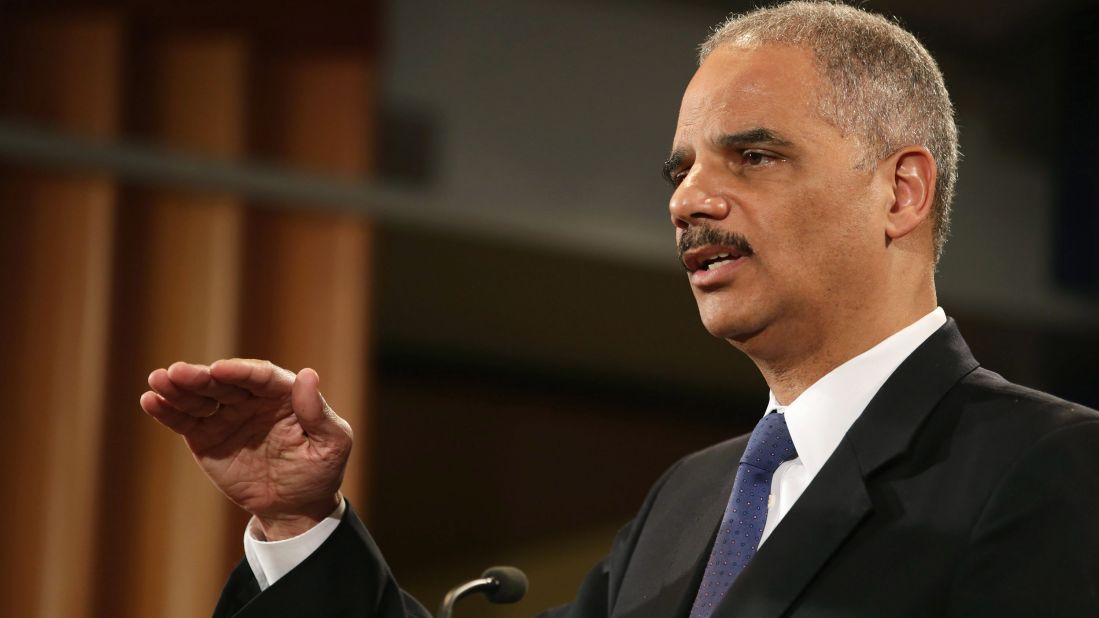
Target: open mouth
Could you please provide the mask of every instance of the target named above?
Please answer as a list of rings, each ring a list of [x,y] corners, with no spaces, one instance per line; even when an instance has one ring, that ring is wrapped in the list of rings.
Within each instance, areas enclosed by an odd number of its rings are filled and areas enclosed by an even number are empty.
[[[685,252],[682,259],[684,265],[688,272],[693,273],[699,271],[714,271],[746,256],[736,248],[725,246],[705,246]]]
[[[741,256],[728,253],[722,253],[710,259],[703,261],[700,266],[700,270],[712,270],[726,263],[740,258]]]

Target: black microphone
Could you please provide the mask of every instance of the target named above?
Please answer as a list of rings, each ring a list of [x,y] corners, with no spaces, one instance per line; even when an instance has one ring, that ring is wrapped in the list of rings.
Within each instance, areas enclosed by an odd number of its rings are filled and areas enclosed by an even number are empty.
[[[451,618],[454,605],[461,599],[475,592],[482,592],[491,603],[513,603],[518,601],[526,594],[528,587],[528,581],[526,575],[519,569],[509,566],[495,566],[486,570],[480,578],[463,583],[449,591],[445,597],[435,618]]]

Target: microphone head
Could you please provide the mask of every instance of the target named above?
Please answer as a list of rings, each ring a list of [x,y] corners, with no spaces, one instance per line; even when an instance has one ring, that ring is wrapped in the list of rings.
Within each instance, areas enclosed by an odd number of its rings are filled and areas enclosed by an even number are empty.
[[[498,586],[495,590],[486,592],[486,597],[493,603],[513,603],[521,600],[528,590],[528,580],[525,574],[517,568],[510,566],[495,566],[488,569],[482,574],[482,578],[489,578],[498,582]]]

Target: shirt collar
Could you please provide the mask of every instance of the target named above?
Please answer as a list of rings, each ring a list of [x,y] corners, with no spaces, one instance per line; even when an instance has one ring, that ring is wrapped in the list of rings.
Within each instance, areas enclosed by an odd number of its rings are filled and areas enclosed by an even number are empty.
[[[946,322],[945,312],[940,306],[924,317],[887,338],[868,350],[837,367],[821,378],[787,406],[780,406],[771,391],[767,411],[775,410],[784,413],[791,436],[801,462],[812,480],[834,451],[843,437],[887,379],[909,355]]]

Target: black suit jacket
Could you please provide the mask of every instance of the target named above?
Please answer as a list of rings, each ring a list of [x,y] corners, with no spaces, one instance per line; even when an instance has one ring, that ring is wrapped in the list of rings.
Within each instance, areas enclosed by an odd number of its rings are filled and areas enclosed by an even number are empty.
[[[714,614],[715,618],[974,616],[1099,616],[1099,416],[1098,412],[1013,384],[978,366],[951,320],[924,343],[888,379],[815,478],[736,581]],[[588,575],[572,604],[546,612],[546,618],[674,618],[688,615],[748,437],[742,436],[688,456],[671,467],[654,486],[635,519],[619,533],[607,558]],[[421,605],[401,592],[365,528],[349,509],[342,524],[316,553],[260,595],[246,562],[233,573],[219,603],[215,617],[347,616],[396,618],[428,615]]]

